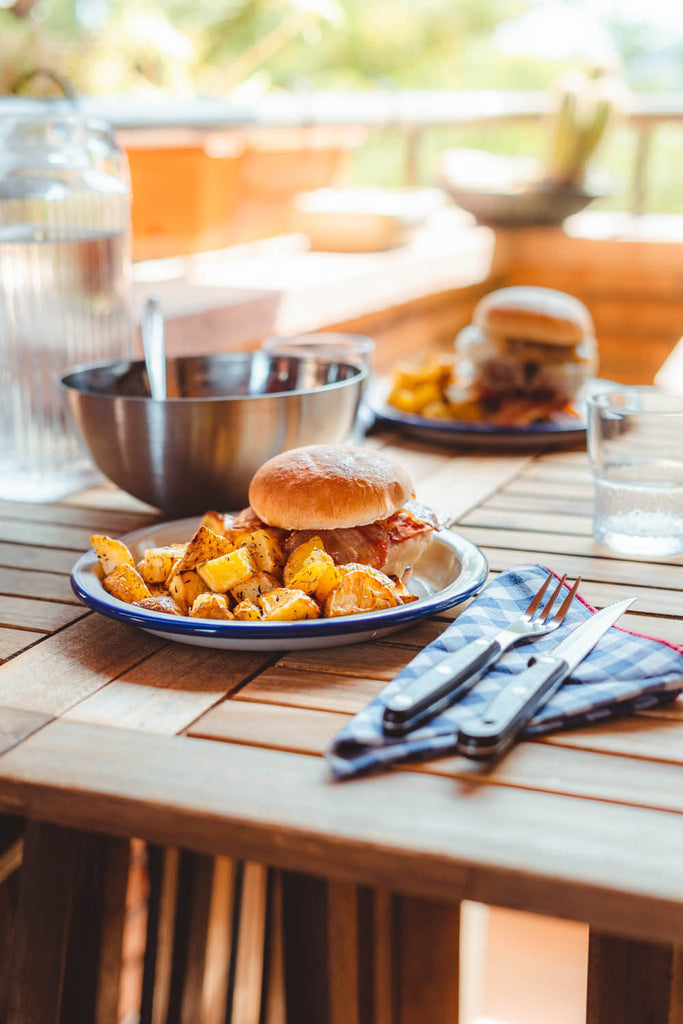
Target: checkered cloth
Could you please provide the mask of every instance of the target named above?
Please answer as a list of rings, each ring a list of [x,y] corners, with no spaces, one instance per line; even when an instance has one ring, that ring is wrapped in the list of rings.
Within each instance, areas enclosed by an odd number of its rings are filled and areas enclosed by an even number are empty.
[[[595,611],[580,597],[573,602],[562,626],[551,634],[509,649],[462,700],[403,738],[384,737],[381,724],[385,700],[448,653],[481,636],[491,637],[525,610],[549,571],[541,565],[531,565],[501,573],[437,639],[423,649],[381,693],[337,734],[326,755],[334,777],[341,779],[394,763],[455,752],[458,727],[471,718],[480,716],[488,703],[513,675],[525,668],[530,656],[550,653],[567,634]],[[683,647],[637,635],[613,626],[526,728],[524,735],[531,736],[570,727],[600,722],[671,701],[683,690]]]

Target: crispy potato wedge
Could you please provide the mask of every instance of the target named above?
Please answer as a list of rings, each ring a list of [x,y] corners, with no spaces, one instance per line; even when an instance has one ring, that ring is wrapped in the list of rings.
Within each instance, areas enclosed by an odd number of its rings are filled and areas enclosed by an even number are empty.
[[[260,620],[262,617],[260,608],[250,600],[246,599],[235,606],[233,610],[233,615],[236,620],[243,621],[253,621]]]
[[[332,558],[326,552],[316,548],[304,561],[302,567],[290,578],[289,585],[293,588],[301,590],[323,603],[332,589],[340,580],[342,575]]]
[[[400,603],[391,580],[385,576],[386,583],[379,578],[384,575],[377,571],[369,572],[364,568],[347,571],[338,583],[329,593],[324,604],[324,614],[328,617],[341,616],[379,610],[396,606]]]
[[[134,603],[152,596],[147,586],[134,565],[125,563],[119,565],[103,578],[103,588],[114,597],[127,603]]]
[[[134,559],[127,546],[123,542],[105,535],[91,535],[90,542],[97,556],[105,576],[109,575],[120,565],[135,565]]]
[[[276,577],[266,572],[259,571],[247,580],[230,589],[231,596],[238,602],[249,600],[255,603],[260,595],[272,589],[279,587],[280,583]]]
[[[176,573],[195,568],[201,563],[212,560],[233,550],[233,544],[228,540],[207,527],[200,524],[200,526],[188,544],[179,564],[173,567],[173,572]]]
[[[283,578],[285,586],[289,586],[292,577],[302,568],[305,561],[313,552],[317,550],[326,553],[323,541],[319,536],[315,535],[308,540],[294,548],[284,565]]]
[[[208,588],[196,570],[189,569],[174,574],[169,581],[168,587],[170,595],[176,602],[185,615],[200,594],[207,592]]]
[[[208,592],[197,596],[189,610],[189,616],[196,617],[226,620],[234,617],[230,609],[227,597],[223,594]]]
[[[182,612],[171,596],[167,595],[153,595],[147,598],[133,602],[134,605],[147,610],[177,615],[182,615]]]
[[[151,548],[144,551],[143,559],[137,565],[138,570],[147,584],[160,584],[165,582],[169,576],[175,564],[185,553],[186,545],[180,544]]]
[[[264,620],[271,621],[293,621],[320,617],[320,608],[316,601],[301,590],[286,588],[275,588],[258,597],[258,604],[262,610]]]
[[[223,593],[245,582],[256,573],[256,567],[247,547],[242,547],[201,564],[197,567],[197,571],[206,585],[214,592]]]

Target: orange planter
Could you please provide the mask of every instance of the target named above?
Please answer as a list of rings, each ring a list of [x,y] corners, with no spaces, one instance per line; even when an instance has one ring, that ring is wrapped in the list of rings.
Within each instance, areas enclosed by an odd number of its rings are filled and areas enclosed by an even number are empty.
[[[231,224],[237,201],[241,153],[241,143],[229,140],[228,144],[218,146],[205,143],[179,146],[173,145],[142,147],[130,146],[127,151],[130,168],[132,191],[133,257],[138,260],[179,255],[220,248],[230,243]]]

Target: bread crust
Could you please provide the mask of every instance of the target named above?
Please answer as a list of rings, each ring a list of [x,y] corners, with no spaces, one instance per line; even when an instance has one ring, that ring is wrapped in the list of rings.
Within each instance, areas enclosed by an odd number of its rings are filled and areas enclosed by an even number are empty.
[[[594,335],[594,326],[590,313],[581,301],[574,297],[558,290],[531,286],[515,286],[494,291],[480,300],[473,313],[472,322],[492,337],[525,339],[560,346],[573,346],[579,344],[586,335]]]
[[[266,524],[289,530],[338,529],[367,525],[390,516],[413,495],[412,483],[406,471],[379,453],[351,446],[312,445],[287,451],[268,460],[255,474],[249,487],[249,502],[256,515]]]

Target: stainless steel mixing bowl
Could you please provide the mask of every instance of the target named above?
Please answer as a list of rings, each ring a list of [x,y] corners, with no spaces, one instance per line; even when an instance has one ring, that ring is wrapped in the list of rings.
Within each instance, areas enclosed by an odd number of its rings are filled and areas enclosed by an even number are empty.
[[[352,429],[367,371],[351,364],[310,357],[277,356],[260,351],[171,358],[167,362],[167,400],[151,400],[144,362],[120,362],[75,367],[62,378],[72,413],[99,469],[123,490],[173,516],[192,515],[213,508],[224,512],[246,506],[249,482],[257,468],[270,457],[289,448],[315,443],[344,443]]]

